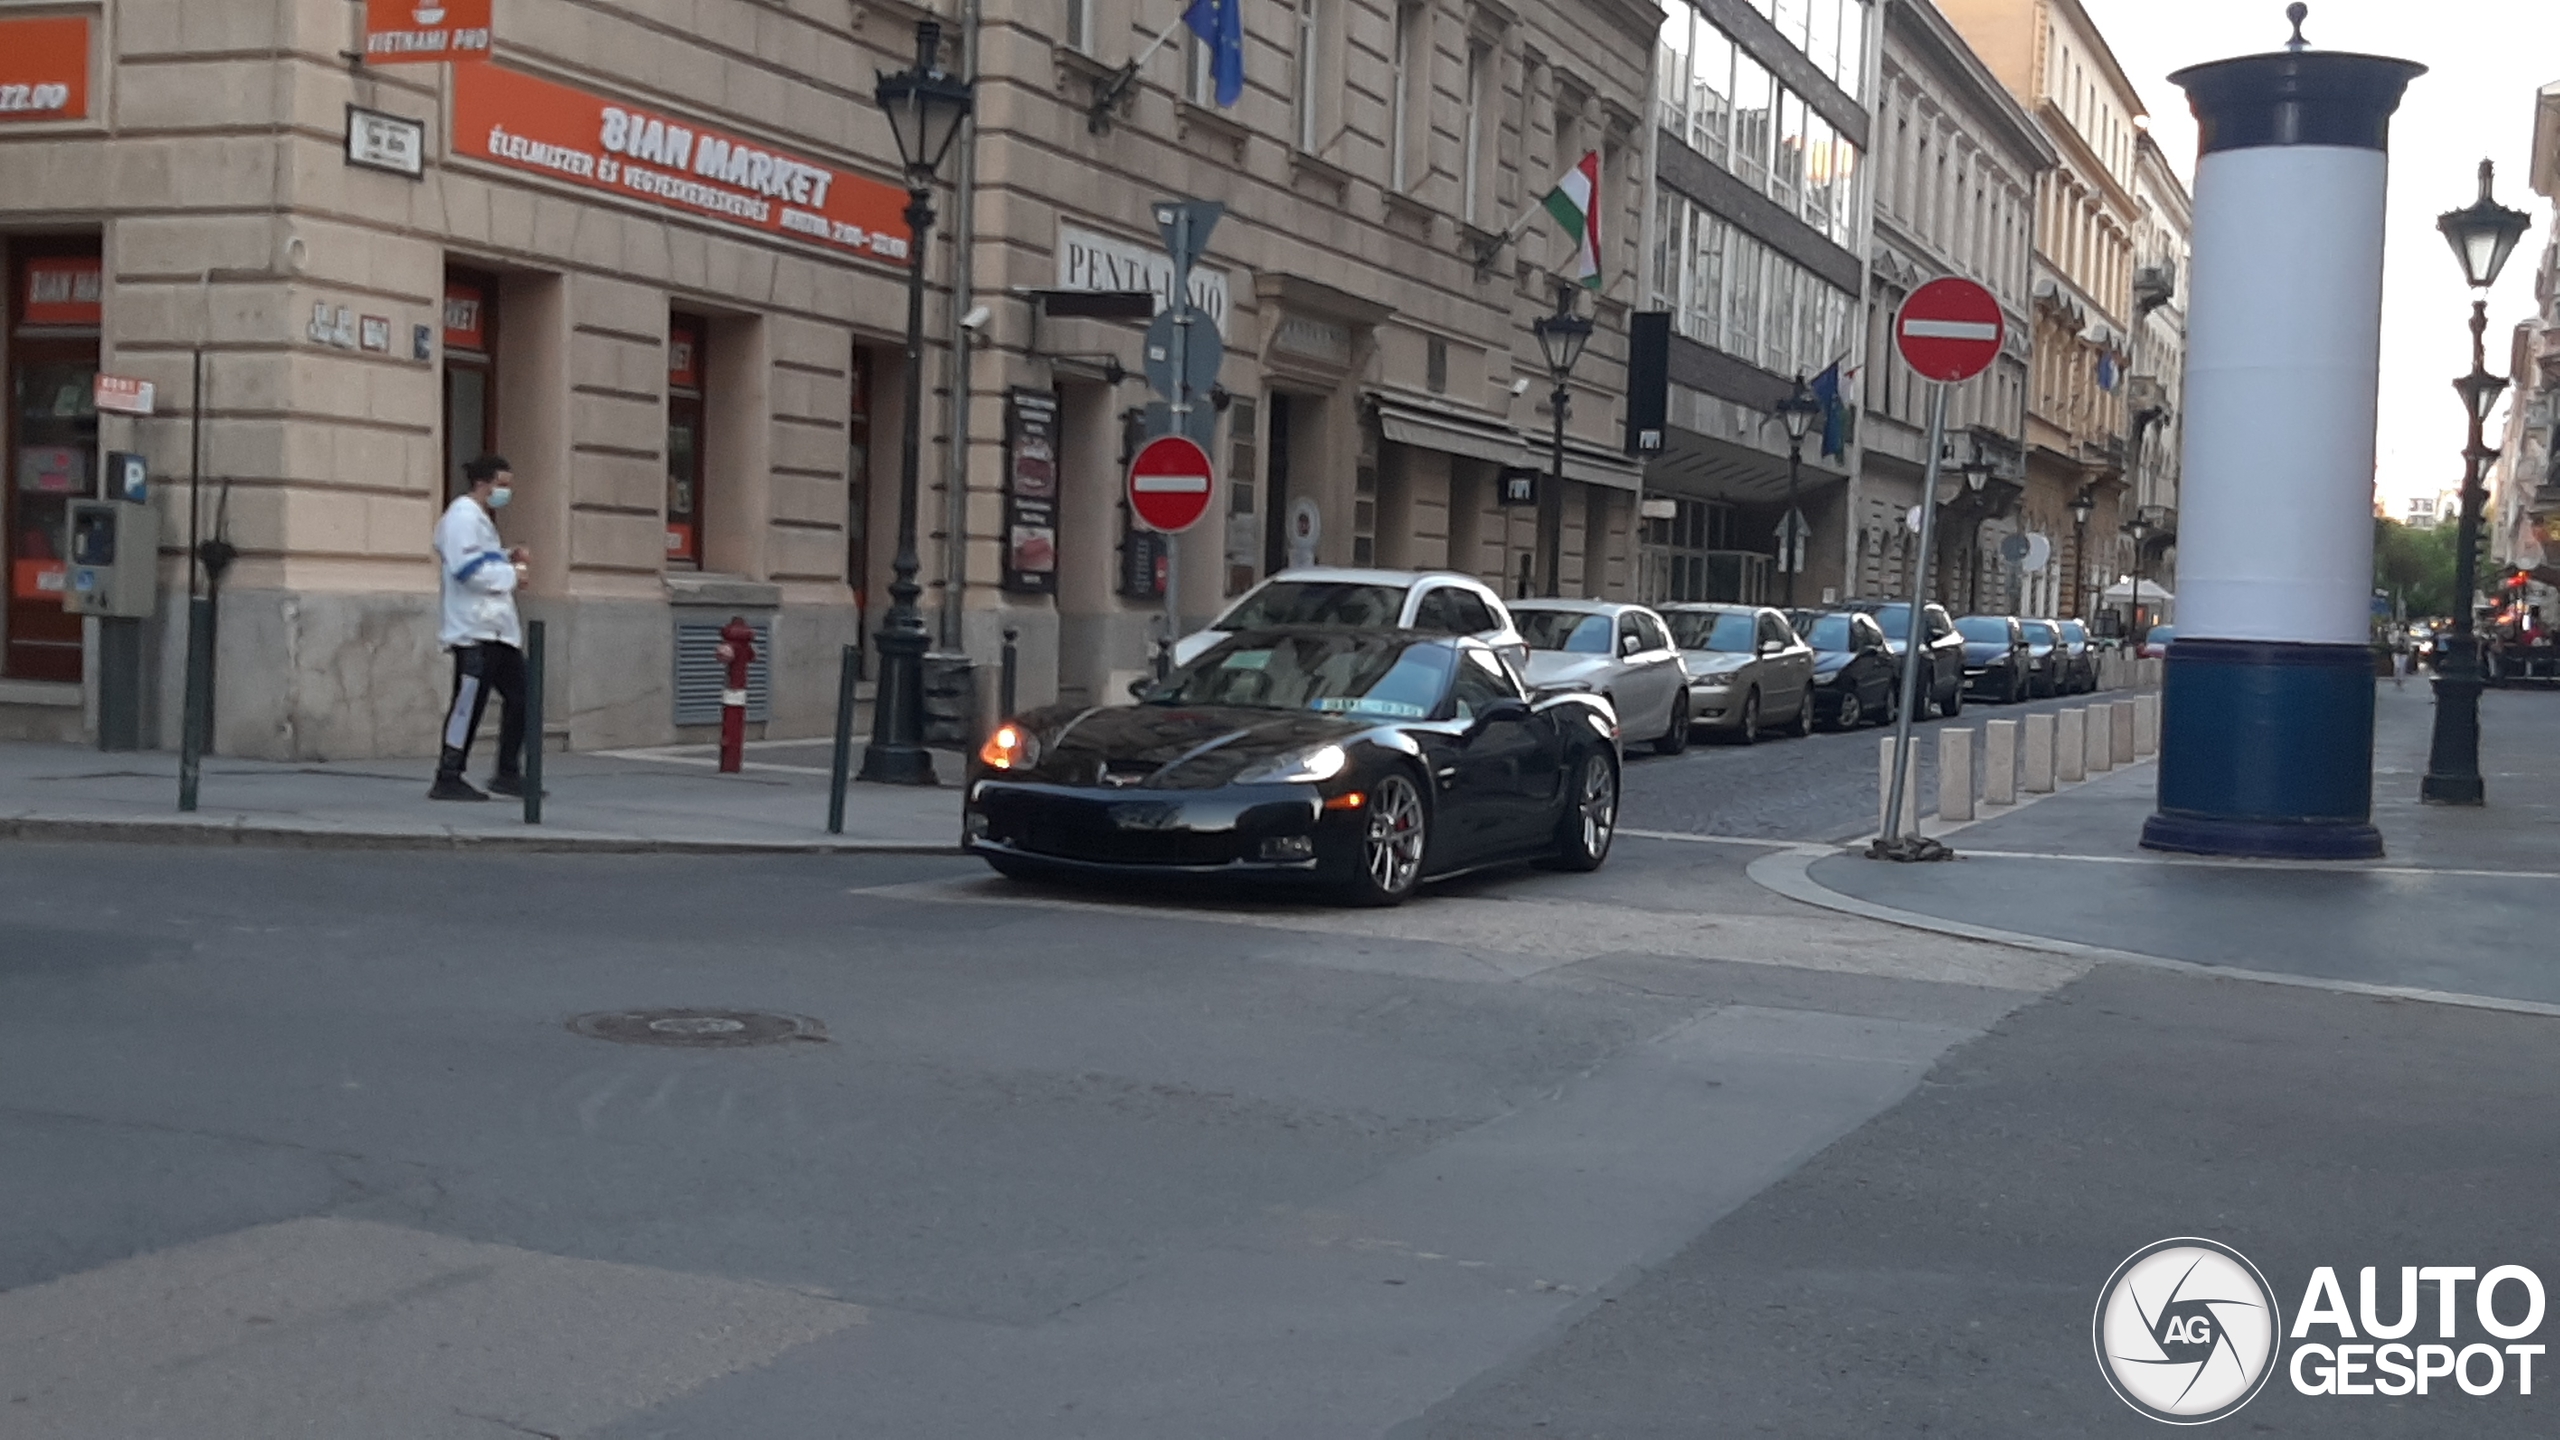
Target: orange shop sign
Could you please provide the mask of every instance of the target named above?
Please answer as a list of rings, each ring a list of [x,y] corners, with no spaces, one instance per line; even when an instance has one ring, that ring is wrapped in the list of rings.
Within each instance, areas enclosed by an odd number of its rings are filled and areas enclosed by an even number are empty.
[[[492,64],[457,67],[454,73],[455,154],[845,252],[902,264],[910,250],[903,190],[671,116]]]
[[[366,0],[364,54],[368,63],[438,62],[450,59],[467,60],[485,58],[489,51],[493,0]]]
[[[88,111],[88,82],[90,67],[90,20],[85,16],[0,19],[0,123],[86,118]]]
[[[102,322],[102,265],[99,257],[35,257],[24,263],[25,289],[20,314],[22,322],[32,325],[96,326]]]

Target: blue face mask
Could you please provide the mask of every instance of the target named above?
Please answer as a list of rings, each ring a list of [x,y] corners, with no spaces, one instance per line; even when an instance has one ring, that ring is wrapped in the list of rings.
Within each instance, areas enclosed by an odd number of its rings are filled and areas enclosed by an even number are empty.
[[[512,488],[508,486],[498,486],[493,488],[488,502],[491,509],[505,508],[510,502],[512,495]]]

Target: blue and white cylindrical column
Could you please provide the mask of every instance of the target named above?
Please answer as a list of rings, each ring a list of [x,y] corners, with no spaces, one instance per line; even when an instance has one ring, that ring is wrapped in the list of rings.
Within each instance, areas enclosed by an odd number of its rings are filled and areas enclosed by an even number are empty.
[[[2175,73],[2199,120],[2179,522],[2178,629],[2166,661],[2157,809],[2141,838],[2147,848],[2220,855],[2292,858],[2369,858],[2383,853],[2372,819],[2373,671],[2369,644],[2374,466],[2388,124],[2407,83],[2425,67],[2393,58],[2294,50],[2204,64]]]

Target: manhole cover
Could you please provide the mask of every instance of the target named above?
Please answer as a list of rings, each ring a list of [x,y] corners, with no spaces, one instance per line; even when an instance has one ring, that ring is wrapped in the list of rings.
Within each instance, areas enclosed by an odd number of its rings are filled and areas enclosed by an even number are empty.
[[[576,1033],[613,1042],[691,1048],[728,1048],[802,1041],[824,1042],[827,1037],[822,1023],[809,1017],[766,1012],[680,1008],[584,1014],[571,1019],[567,1026]]]

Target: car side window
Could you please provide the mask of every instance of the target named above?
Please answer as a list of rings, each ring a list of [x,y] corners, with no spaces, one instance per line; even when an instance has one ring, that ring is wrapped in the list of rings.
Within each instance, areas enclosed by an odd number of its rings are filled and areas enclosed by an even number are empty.
[[[1416,609],[1411,628],[1420,632],[1445,634],[1460,633],[1450,600],[1456,592],[1447,587],[1434,587],[1424,591]]]
[[[1885,638],[1881,626],[1868,617],[1862,615],[1853,619],[1853,649],[1880,649],[1885,647]]]
[[[1673,644],[1667,630],[1661,621],[1651,614],[1640,614],[1634,617],[1645,640],[1647,650],[1662,651],[1673,649]]]
[[[1786,645],[1792,638],[1784,621],[1774,614],[1765,612],[1759,618],[1757,635],[1759,643],[1764,646],[1771,644]]]
[[[1452,632],[1462,634],[1482,634],[1499,628],[1492,613],[1478,594],[1460,587],[1448,586],[1436,593],[1446,597],[1450,612]]]
[[[1938,608],[1932,606],[1928,612],[1929,638],[1933,641],[1944,638],[1953,631],[1952,621]]]
[[[1487,651],[1469,648],[1457,668],[1452,687],[1456,718],[1462,722],[1472,722],[1498,700],[1523,698],[1507,668],[1498,657]]]

